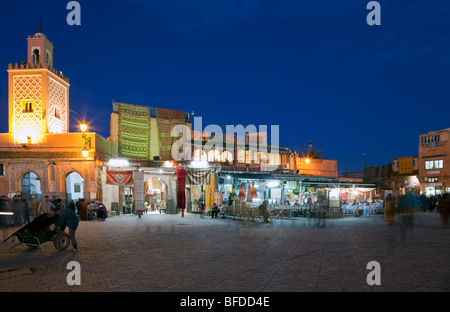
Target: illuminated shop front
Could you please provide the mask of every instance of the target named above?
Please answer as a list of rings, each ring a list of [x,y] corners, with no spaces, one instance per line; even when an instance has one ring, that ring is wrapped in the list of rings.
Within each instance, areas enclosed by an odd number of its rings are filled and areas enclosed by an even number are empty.
[[[359,183],[355,184],[347,182],[333,182],[328,182],[323,183],[311,182],[303,182],[302,193],[302,204],[306,205],[310,202],[313,204],[319,204],[328,203],[329,207],[340,208],[344,204],[371,202],[377,198],[376,189],[375,184],[365,184]]]
[[[143,213],[176,213],[175,199],[176,181],[176,171],[174,162],[168,161],[134,161],[123,159],[113,159],[104,164],[104,183],[102,188],[105,205],[112,207],[116,214],[133,214],[140,211]]]
[[[194,161],[188,161],[179,165],[176,173],[177,179],[177,209],[191,213],[200,213],[203,204],[206,212],[210,211],[215,201],[217,186],[217,177],[216,179],[217,164],[204,161],[192,160]]]
[[[270,204],[282,205],[286,198],[281,195],[289,192],[282,182],[283,181],[268,175],[255,175],[247,177],[242,177],[238,174],[235,175],[231,174],[220,175],[218,186],[218,190],[221,194],[222,199],[225,206],[230,204],[230,198],[233,192],[233,188],[237,193],[242,190],[246,198],[242,200],[250,204],[260,205],[265,199]],[[255,197],[250,198],[251,189],[254,188],[256,195]]]
[[[339,208],[342,204],[353,203],[371,202],[378,198],[375,185],[364,183],[343,182],[333,178],[325,178],[301,177],[297,175],[269,174],[230,173],[222,172],[219,175],[218,191],[222,193],[224,205],[229,205],[229,200],[234,188],[237,193],[242,186],[245,196],[245,201],[255,204],[259,204],[266,200],[269,205],[292,205],[307,206],[309,203],[313,205],[322,204],[330,207]],[[257,196],[249,201],[248,194],[252,187],[255,188]]]

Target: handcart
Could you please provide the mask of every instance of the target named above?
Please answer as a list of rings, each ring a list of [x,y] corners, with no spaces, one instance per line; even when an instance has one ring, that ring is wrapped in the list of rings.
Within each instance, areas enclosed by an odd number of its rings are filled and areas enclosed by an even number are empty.
[[[15,232],[2,242],[4,243],[10,239],[14,240],[16,237],[20,243],[12,247],[19,245],[23,248],[24,245],[28,247],[35,248],[39,247],[44,252],[42,244],[48,241],[53,241],[54,247],[59,250],[63,250],[67,249],[70,243],[70,238],[68,234],[64,232],[58,232],[56,228],[58,216],[52,216],[46,213],[32,220],[32,221]]]

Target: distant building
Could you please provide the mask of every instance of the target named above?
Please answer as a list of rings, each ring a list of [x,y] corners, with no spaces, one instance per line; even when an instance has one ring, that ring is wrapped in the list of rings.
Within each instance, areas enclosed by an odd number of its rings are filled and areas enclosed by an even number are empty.
[[[392,165],[392,177],[393,187],[398,194],[406,194],[407,192],[411,192],[415,194],[420,194],[419,169],[419,157],[417,156],[410,157],[394,158]]]
[[[379,166],[373,166],[365,168],[363,172],[364,182],[367,183],[372,183],[376,185],[377,193],[382,193],[386,190],[392,190],[393,186],[392,185],[392,163]]]
[[[419,178],[421,185],[421,192],[427,196],[441,195],[445,192],[450,192],[450,128],[441,130],[433,131],[420,135],[419,140]]]
[[[338,175],[342,178],[359,179],[363,179],[363,172],[343,172]]]

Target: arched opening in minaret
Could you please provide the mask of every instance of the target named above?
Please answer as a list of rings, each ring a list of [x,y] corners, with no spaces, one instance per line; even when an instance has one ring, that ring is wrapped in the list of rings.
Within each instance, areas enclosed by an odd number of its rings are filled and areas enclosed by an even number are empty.
[[[33,52],[33,61],[35,65],[39,64],[39,50],[37,49],[36,48]]]

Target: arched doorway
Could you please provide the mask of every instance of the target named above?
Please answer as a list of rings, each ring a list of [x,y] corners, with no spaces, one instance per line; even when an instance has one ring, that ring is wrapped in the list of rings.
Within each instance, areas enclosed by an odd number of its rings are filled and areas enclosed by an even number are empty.
[[[80,174],[79,174],[75,172],[72,172],[66,176],[66,195],[67,201],[66,205],[68,205],[72,199],[76,203],[79,199],[84,198],[84,181]]]
[[[22,181],[22,192],[21,196],[30,202],[33,195],[37,200],[41,201],[42,197],[41,188],[41,183],[39,177],[33,172],[28,172],[23,176]]]

